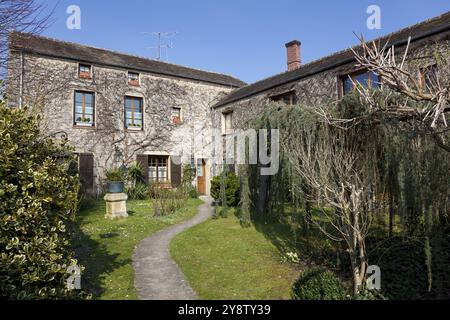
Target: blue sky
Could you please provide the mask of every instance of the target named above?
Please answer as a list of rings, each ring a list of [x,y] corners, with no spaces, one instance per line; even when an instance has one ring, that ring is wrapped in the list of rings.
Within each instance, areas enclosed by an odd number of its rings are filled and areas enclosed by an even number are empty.
[[[310,1],[274,0],[131,0],[127,1],[83,0],[46,0],[49,9],[55,6],[53,25],[44,32],[46,36],[151,58],[156,57],[156,50],[149,47],[156,45],[156,38],[142,33],[160,31],[178,31],[177,35],[164,43],[173,43],[174,48],[168,50],[169,62],[206,70],[230,74],[250,83],[284,71],[286,67],[286,56],[284,44],[296,38],[302,42],[302,58],[303,64],[358,43],[354,33],[362,34],[368,39],[377,37],[441,14],[450,10],[450,0],[386,0],[382,1],[350,0],[314,0]],[[381,7],[381,30],[369,30],[366,26],[367,15],[366,10],[371,3]],[[81,30],[70,30],[65,27],[68,16],[66,10],[69,5],[78,5],[81,10]],[[166,58],[165,51],[162,58]]]

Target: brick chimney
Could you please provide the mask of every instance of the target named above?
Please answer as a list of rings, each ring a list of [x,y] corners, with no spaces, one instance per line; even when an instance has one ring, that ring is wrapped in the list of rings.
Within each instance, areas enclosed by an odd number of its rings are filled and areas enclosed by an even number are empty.
[[[291,71],[297,69],[301,66],[301,54],[300,50],[301,42],[297,40],[292,40],[294,41],[289,42],[285,45],[287,49],[287,59],[288,71]]]

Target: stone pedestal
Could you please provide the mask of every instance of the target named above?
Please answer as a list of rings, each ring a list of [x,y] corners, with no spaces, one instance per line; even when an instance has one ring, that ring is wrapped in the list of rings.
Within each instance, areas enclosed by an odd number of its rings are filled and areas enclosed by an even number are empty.
[[[128,215],[126,207],[126,202],[128,198],[128,196],[124,193],[107,193],[104,198],[106,202],[106,218],[111,219],[120,218],[124,218],[128,217]]]

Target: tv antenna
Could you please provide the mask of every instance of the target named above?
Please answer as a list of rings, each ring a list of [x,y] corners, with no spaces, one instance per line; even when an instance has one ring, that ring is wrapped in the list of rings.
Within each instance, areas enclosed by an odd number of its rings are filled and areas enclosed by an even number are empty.
[[[171,49],[173,48],[173,44],[172,43],[168,44],[162,44],[162,39],[168,39],[172,38],[178,34],[178,32],[143,32],[143,34],[145,34],[158,37],[157,38],[157,46],[148,47],[151,49],[157,49],[157,55],[156,60],[161,60],[162,58],[162,50],[164,47],[167,51],[167,49]],[[168,57],[168,54],[166,50],[166,54]]]

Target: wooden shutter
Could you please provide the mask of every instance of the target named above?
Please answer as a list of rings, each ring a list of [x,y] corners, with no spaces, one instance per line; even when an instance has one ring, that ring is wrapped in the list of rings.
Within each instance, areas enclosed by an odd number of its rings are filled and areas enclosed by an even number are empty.
[[[79,154],[79,168],[80,178],[83,189],[89,192],[89,191],[93,191],[94,183],[94,159],[93,154]]]
[[[171,159],[171,183],[173,188],[180,186],[181,182],[181,174],[182,170],[181,163],[181,158],[177,156],[172,156]]]
[[[146,184],[148,183],[148,155],[137,155],[136,159],[137,161],[141,166],[143,170],[143,174],[140,181]]]

